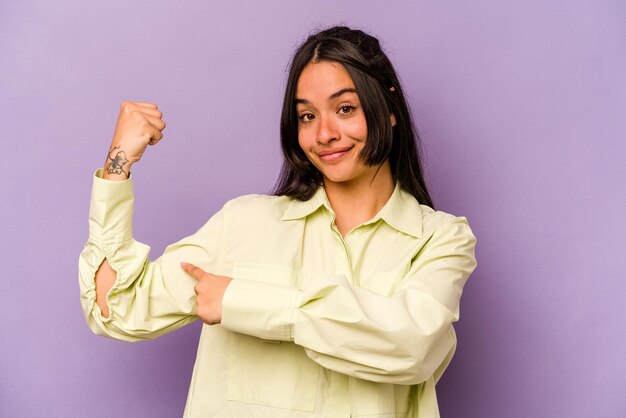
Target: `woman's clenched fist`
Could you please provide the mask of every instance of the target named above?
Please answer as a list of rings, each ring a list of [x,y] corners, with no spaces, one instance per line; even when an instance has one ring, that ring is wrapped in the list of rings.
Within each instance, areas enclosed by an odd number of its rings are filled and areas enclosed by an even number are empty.
[[[127,179],[130,175],[130,166],[140,160],[147,146],[156,144],[163,137],[162,130],[167,126],[162,119],[162,112],[158,110],[157,105],[152,103],[124,101],[121,104],[118,118],[110,149],[104,167],[104,178],[111,179]]]

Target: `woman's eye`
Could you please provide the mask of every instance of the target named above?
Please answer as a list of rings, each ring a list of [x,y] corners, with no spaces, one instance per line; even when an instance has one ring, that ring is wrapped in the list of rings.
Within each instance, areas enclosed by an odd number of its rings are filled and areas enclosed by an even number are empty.
[[[349,105],[345,105],[340,107],[339,113],[346,114],[347,114],[351,113],[354,109],[354,107]]]
[[[299,119],[303,122],[307,122],[311,121],[314,117],[312,114],[308,113],[307,113],[299,116]]]

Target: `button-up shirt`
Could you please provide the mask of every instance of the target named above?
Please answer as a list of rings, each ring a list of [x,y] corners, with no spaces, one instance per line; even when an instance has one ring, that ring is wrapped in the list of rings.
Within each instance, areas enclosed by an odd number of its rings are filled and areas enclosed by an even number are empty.
[[[453,323],[459,319],[459,304],[463,286],[476,265],[474,253],[475,239],[465,217],[457,217],[420,204],[398,184],[379,214],[342,236],[334,224],[335,215],[322,186],[309,201],[302,201],[284,196],[247,195],[229,201],[194,234],[168,246],[157,260],[148,261],[149,247],[132,238],[133,180],[119,181],[104,180],[99,169],[94,177],[90,210],[89,239],[79,257],[79,280],[83,313],[92,332],[126,342],[154,338],[196,320],[195,280],[180,268],[180,261],[193,263],[206,271],[233,278],[224,295],[221,325],[203,326],[184,416],[190,418],[255,418],[439,417],[435,385],[452,358],[457,343]],[[105,319],[96,303],[94,274],[105,257],[118,276],[106,299],[111,314]]]

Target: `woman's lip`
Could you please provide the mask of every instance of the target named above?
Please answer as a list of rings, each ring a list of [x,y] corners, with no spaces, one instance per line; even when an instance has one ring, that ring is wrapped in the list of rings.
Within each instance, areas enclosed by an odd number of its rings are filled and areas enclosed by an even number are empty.
[[[334,161],[342,157],[348,153],[353,147],[348,147],[350,148],[346,148],[335,150],[333,150],[329,152],[327,151],[323,153],[325,154],[318,154],[319,157],[324,161]]]

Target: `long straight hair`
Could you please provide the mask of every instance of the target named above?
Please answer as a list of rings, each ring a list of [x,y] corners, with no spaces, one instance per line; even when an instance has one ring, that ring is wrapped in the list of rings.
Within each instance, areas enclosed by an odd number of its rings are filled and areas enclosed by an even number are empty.
[[[298,143],[298,123],[295,98],[297,82],[304,68],[310,63],[328,61],[339,63],[346,69],[352,79],[364,112],[368,132],[365,145],[358,157],[369,166],[377,166],[389,159],[392,175],[399,184],[415,197],[419,203],[434,207],[432,200],[425,184],[421,159],[420,140],[396,73],[390,61],[381,48],[378,39],[361,31],[341,26],[336,26],[318,32],[310,36],[296,51],[291,62],[282,109],[280,133],[284,161],[273,194],[290,196],[302,200],[309,200],[323,181],[322,174],[308,159]],[[393,127],[390,118],[392,113],[397,123]]]

